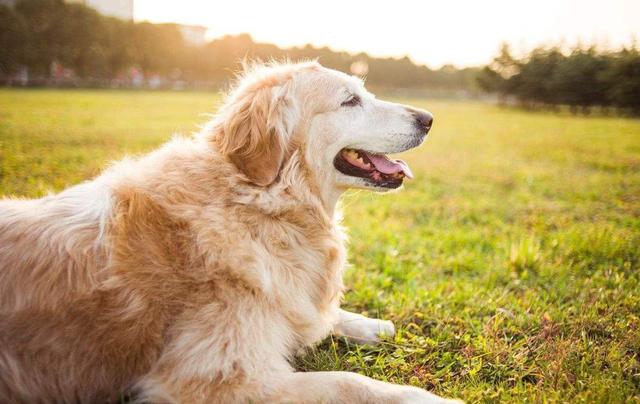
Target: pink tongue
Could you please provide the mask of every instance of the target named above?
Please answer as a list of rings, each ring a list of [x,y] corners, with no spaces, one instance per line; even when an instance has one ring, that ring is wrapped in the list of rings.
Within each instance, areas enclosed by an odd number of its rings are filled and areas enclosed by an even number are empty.
[[[407,164],[403,161],[398,159],[399,160],[392,161],[385,156],[381,155],[371,154],[367,153],[367,155],[372,162],[375,166],[377,170],[385,174],[392,174],[397,173],[402,171],[409,178],[413,178],[413,174]]]

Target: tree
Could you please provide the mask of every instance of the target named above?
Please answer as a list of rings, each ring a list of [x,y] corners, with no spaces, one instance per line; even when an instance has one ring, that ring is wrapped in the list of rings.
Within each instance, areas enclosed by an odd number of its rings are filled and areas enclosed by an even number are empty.
[[[536,104],[552,104],[557,103],[557,93],[551,81],[555,72],[564,57],[557,48],[548,49],[544,48],[536,48],[531,52],[526,63],[519,63],[519,72],[513,76],[512,80],[517,84],[514,90],[519,99]]]
[[[31,69],[34,74],[47,75],[52,62],[67,59],[70,46],[66,41],[72,36],[65,34],[66,27],[65,18],[67,9],[65,3],[61,0],[24,0],[17,3],[15,7],[16,12],[24,19],[29,31],[29,40],[25,50],[26,56],[26,63]]]
[[[553,90],[557,93],[557,103],[583,107],[584,112],[588,112],[588,107],[596,105],[604,106],[608,104],[606,84],[602,78],[602,73],[606,71],[608,62],[605,57],[597,55],[594,47],[586,50],[576,49],[567,57],[563,58],[556,68],[551,80]]]
[[[515,95],[515,90],[517,86],[517,79],[513,79],[520,71],[521,65],[511,54],[509,44],[502,44],[498,55],[493,60],[490,65],[484,67],[478,74],[476,79],[477,83],[482,90],[491,93],[496,93],[503,98],[508,95]]]
[[[27,25],[21,15],[16,12],[11,8],[0,5],[0,74],[8,74],[14,71],[18,66],[27,62],[27,49],[29,37]]]
[[[640,53],[634,44],[633,48],[621,50],[612,61],[604,79],[609,87],[609,99],[615,106],[629,110],[636,115],[640,115]]]
[[[636,114],[640,114],[640,55],[634,43],[631,48],[616,52],[600,52],[594,47],[587,48],[575,47],[568,56],[564,54],[557,48],[537,48],[532,50],[528,56],[519,60],[512,57],[506,44],[502,46],[499,54],[490,65],[484,67],[476,77],[477,83],[484,91],[504,96],[515,96],[525,105],[569,105],[574,112],[580,107],[586,114],[595,106],[607,107],[612,105],[622,109],[627,109]]]

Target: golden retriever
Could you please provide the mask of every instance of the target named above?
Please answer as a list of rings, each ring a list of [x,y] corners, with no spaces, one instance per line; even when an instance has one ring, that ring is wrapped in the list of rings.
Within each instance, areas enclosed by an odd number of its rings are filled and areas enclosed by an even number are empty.
[[[311,63],[254,65],[240,79],[216,117],[196,137],[175,139],[140,159],[120,161],[93,180],[37,200],[12,199],[0,201],[0,402],[92,402],[117,399],[123,391],[135,391],[142,401],[180,403],[284,402],[299,403],[427,403],[447,401],[418,388],[390,384],[347,372],[294,372],[288,360],[301,348],[315,343],[332,333],[375,344],[379,333],[394,334],[393,324],[340,310],[346,241],[339,224],[336,205],[341,194],[350,187],[384,191],[399,187],[411,173],[404,161],[388,159],[384,154],[401,152],[422,144],[433,119],[428,112],[375,99],[357,78]]]

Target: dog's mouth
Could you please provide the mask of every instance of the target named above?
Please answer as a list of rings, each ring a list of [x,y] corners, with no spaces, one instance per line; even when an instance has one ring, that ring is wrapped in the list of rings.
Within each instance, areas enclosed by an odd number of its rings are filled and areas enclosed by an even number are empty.
[[[383,154],[364,151],[365,150],[345,148],[340,151],[334,159],[334,167],[343,174],[350,176],[362,178],[366,180],[376,187],[388,188],[392,189],[397,188],[402,184],[405,177],[412,179],[413,175],[408,165],[403,160],[393,160]]]

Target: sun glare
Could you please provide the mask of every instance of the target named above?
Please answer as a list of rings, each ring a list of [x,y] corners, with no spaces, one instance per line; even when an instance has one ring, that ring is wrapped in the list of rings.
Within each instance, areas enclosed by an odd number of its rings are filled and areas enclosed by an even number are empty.
[[[503,0],[442,2],[401,0],[390,2],[348,2],[336,0],[326,0],[321,3],[284,0],[211,2],[202,0],[163,1],[151,0],[137,0],[135,6],[136,19],[157,22],[173,22],[202,25],[208,28],[208,38],[214,38],[230,34],[249,33],[258,41],[274,43],[280,46],[299,46],[307,43],[353,52],[367,52],[375,56],[410,56],[414,61],[436,67],[449,63],[461,66],[485,64],[496,51],[501,42],[507,41],[523,51],[543,43],[566,44],[595,43],[603,47],[615,47],[629,43],[640,34],[640,2],[633,0],[610,0],[604,8],[599,0],[544,0],[525,2],[516,2]]]

